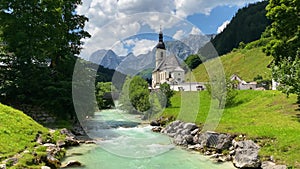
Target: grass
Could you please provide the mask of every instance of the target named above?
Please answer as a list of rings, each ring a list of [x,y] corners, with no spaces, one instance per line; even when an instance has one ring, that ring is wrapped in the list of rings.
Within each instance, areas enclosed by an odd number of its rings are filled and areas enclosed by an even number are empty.
[[[272,57],[269,57],[264,54],[261,47],[257,47],[249,49],[237,49],[230,53],[222,56],[216,59],[209,60],[203,64],[201,64],[195,69],[193,71],[194,80],[200,82],[208,82],[209,78],[206,69],[208,66],[216,62],[220,58],[226,76],[230,77],[232,74],[236,74],[246,81],[252,81],[255,76],[260,75],[265,79],[271,79],[271,70],[267,66],[272,62]],[[186,75],[187,79],[185,80],[189,81],[188,77],[190,77],[189,73]]]
[[[15,154],[23,152],[24,150],[28,150],[28,152],[23,154],[18,163],[11,168],[28,168],[29,165],[31,169],[32,168],[39,168],[41,167],[33,164],[33,160],[43,155],[45,156],[45,151],[41,151],[34,148],[39,144],[35,142],[37,134],[43,134],[44,137],[48,137],[49,132],[48,129],[42,126],[36,122],[31,118],[20,111],[8,106],[6,106],[0,103],[0,162],[5,159],[14,156]],[[37,156],[33,156],[33,152],[37,152]],[[8,168],[11,162],[6,162]]]
[[[249,90],[245,91],[238,91],[238,95],[235,99],[235,104],[225,109],[221,117],[220,121],[215,130],[219,132],[223,132],[240,135],[241,134],[245,134],[247,138],[256,140],[262,147],[260,153],[261,158],[266,158],[272,155],[278,163],[283,163],[296,168],[300,168],[300,158],[299,154],[300,150],[300,122],[298,106],[295,102],[297,100],[295,95],[293,95],[288,98],[283,94],[277,91],[258,91]],[[198,94],[200,104],[193,103],[189,105],[183,105],[181,101],[188,100],[194,100],[197,92],[193,92],[195,97],[185,97],[185,95],[178,92],[171,98],[173,107],[167,108],[164,111],[160,116],[172,116],[185,121],[195,122],[200,125],[204,125],[209,116],[211,120],[217,120],[210,117],[217,117],[214,115],[207,116],[210,109],[210,103],[216,102],[211,100],[207,91],[203,91]],[[182,111],[186,109],[181,106],[190,107],[189,109],[196,109],[198,114],[196,115],[194,119],[186,119],[182,117],[189,117],[191,113],[190,111]],[[206,124],[210,124],[211,122],[206,122]],[[187,93],[193,93],[191,92],[184,92]]]

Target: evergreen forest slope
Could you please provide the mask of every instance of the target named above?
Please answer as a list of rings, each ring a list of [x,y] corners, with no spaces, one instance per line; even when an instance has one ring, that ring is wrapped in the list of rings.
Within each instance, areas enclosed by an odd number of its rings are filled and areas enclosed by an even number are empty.
[[[256,40],[260,39],[261,35],[265,30],[267,26],[271,23],[267,18],[265,9],[269,1],[256,2],[258,3],[248,5],[248,6],[238,10],[238,11],[224,30],[211,40],[212,45],[214,46],[219,56],[227,53],[238,47],[241,42],[245,44]],[[206,50],[209,50],[209,43],[200,49],[200,53],[204,54]],[[208,56],[202,55],[207,58],[216,57],[214,56]]]

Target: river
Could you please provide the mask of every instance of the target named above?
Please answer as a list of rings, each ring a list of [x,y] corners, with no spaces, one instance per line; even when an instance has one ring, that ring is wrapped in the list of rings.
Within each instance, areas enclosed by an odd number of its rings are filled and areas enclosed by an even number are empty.
[[[81,146],[68,149],[66,157],[62,162],[63,163],[72,160],[79,160],[84,166],[79,169],[92,169],[234,169],[233,165],[229,162],[220,164],[215,163],[206,157],[195,151],[189,151],[174,145],[169,137],[159,133],[152,132],[150,126],[146,124],[143,125],[139,117],[137,116],[127,114],[118,110],[106,110],[96,113],[94,118],[90,119],[86,125],[89,136],[97,140],[97,144],[85,144]]]

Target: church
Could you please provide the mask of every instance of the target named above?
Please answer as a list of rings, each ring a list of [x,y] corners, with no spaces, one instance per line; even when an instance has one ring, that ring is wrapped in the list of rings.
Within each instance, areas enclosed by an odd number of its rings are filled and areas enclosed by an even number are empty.
[[[178,85],[182,83],[184,83],[185,77],[185,73],[184,69],[180,66],[180,62],[174,54],[171,54],[167,56],[166,48],[163,39],[163,34],[161,30],[160,29],[159,36],[159,41],[157,45],[156,44],[155,63],[155,68],[152,73],[152,89],[159,88],[159,85],[165,83],[165,82],[171,85]]]

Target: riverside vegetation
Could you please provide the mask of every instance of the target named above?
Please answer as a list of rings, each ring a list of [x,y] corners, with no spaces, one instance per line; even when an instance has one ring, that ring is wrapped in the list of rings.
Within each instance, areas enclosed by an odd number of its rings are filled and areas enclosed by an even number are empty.
[[[233,135],[245,135],[247,139],[255,140],[261,147],[260,154],[261,158],[266,160],[273,158],[277,163],[286,164],[289,166],[293,166],[296,168],[300,168],[300,158],[299,154],[300,148],[300,123],[298,107],[295,103],[297,99],[296,95],[292,95],[288,98],[283,94],[277,91],[255,91],[250,90],[246,91],[238,91],[238,95],[234,99],[234,104],[225,108],[221,119],[216,131],[222,133],[229,133]],[[211,101],[210,96],[207,91],[199,92],[200,102],[199,112],[194,122],[200,126],[204,124],[209,110]],[[175,105],[165,109],[163,113],[159,114],[159,116],[173,118],[177,117],[180,111],[181,93],[177,92],[171,99],[172,105]],[[179,120],[187,121],[184,117],[188,117],[188,111],[186,114],[180,116]]]
[[[20,111],[5,105],[0,104],[0,119],[1,123],[0,128],[0,136],[1,140],[0,145],[0,168],[28,168],[37,169],[43,166],[48,166],[54,168],[60,167],[60,161],[64,156],[66,151],[64,147],[78,145],[79,143],[74,137],[69,135],[70,133],[66,129],[58,130],[50,130],[44,127],[36,122],[31,118]]]

